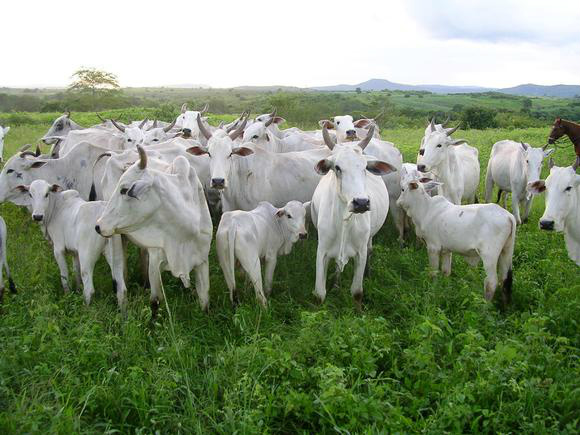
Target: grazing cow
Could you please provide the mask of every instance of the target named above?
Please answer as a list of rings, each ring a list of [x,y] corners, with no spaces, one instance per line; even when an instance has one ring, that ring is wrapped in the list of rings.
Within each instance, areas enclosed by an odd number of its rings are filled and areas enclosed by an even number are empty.
[[[0,162],[3,162],[3,155],[4,143],[4,139],[5,135],[9,132],[10,128],[9,126],[7,127],[2,127],[0,124]]]
[[[300,238],[306,238],[305,224],[306,210],[303,204],[297,201],[291,201],[282,208],[277,208],[266,202],[261,202],[253,211],[231,211],[223,214],[216,234],[216,243],[219,262],[224,274],[229,291],[232,304],[236,304],[238,300],[236,289],[234,268],[236,258],[250,278],[255,289],[256,297],[262,306],[267,306],[266,296],[271,294],[273,277],[278,256],[289,254],[295,242]],[[262,286],[261,259],[265,259],[265,287]]]
[[[530,190],[535,194],[546,193],[546,208],[539,222],[541,230],[564,232],[564,236],[567,250],[570,259],[580,266],[580,175],[575,174],[578,166],[578,160],[571,167],[557,167],[550,164],[550,174],[545,181],[541,179],[531,184]]]
[[[489,301],[493,299],[498,282],[497,274],[498,270],[503,286],[504,303],[509,302],[512,282],[512,260],[515,242],[516,226],[515,218],[506,210],[495,204],[456,205],[440,195],[432,197],[426,191],[441,184],[433,181],[426,181],[425,187],[417,180],[410,182],[404,190],[399,200],[400,205],[412,219],[418,236],[426,242],[432,274],[436,274],[441,260],[441,270],[445,276],[451,274],[452,252],[463,255],[469,264],[475,266],[482,259],[486,274],[484,285],[485,300]]]
[[[436,174],[438,179],[442,184],[439,190],[440,194],[455,204],[461,204],[462,200],[471,203],[477,200],[477,191],[479,183],[480,168],[477,149],[467,145],[464,139],[454,140],[451,136],[460,126],[442,131],[437,130],[432,122],[430,135],[426,138],[424,147],[421,151],[417,161],[417,168],[422,172],[432,172]]]
[[[68,270],[66,256],[67,252],[73,254],[76,280],[79,288],[82,280],[83,292],[85,303],[89,304],[94,293],[93,274],[95,265],[100,256],[104,254],[111,269],[114,287],[116,291],[119,307],[124,311],[126,304],[126,288],[124,278],[124,267],[122,243],[120,236],[116,236],[108,240],[98,235],[94,230],[97,218],[105,208],[105,202],[101,201],[87,202],[80,198],[78,192],[74,190],[63,191],[60,186],[39,179],[32,182],[30,186],[20,185],[17,190],[29,192],[32,209],[32,218],[41,224],[53,245],[54,256],[60,271],[62,285],[65,293],[69,293]]]
[[[200,132],[207,140],[207,146],[193,146],[187,151],[195,155],[209,154],[211,187],[221,190],[222,211],[243,210],[253,210],[261,201],[267,201],[277,207],[281,207],[291,200],[306,202],[310,200],[320,178],[311,168],[320,160],[331,154],[327,148],[306,151],[282,153],[274,153],[256,146],[254,150],[246,146],[236,146],[234,140],[241,135],[245,127],[245,122],[228,135],[224,130],[218,129],[213,134],[206,130],[198,115]]]
[[[363,151],[373,137],[374,127],[370,128],[367,137],[358,143],[344,143],[336,146],[323,125],[323,136],[326,144],[333,151],[330,156],[319,161],[314,169],[324,177],[320,181],[313,195],[310,209],[312,222],[318,230],[318,247],[317,251],[315,295],[322,304],[326,295],[326,279],[329,260],[335,259],[338,271],[342,271],[350,258],[355,257],[355,268],[351,289],[351,293],[357,306],[361,307],[363,292],[363,276],[367,262],[367,257],[372,251],[372,238],[379,230],[386,219],[389,208],[389,198],[384,182],[379,177],[397,169],[391,165],[364,155]]]
[[[5,268],[9,283],[9,287],[12,294],[16,293],[16,288],[11,276],[9,268],[7,261],[7,228],[4,220],[0,215],[0,304],[2,304],[5,287],[3,277],[3,270]]]
[[[533,148],[529,144],[507,140],[497,142],[493,146],[487,168],[486,179],[486,189],[485,202],[491,202],[494,183],[498,185],[498,203],[502,192],[512,192],[512,209],[518,225],[527,221],[534,196],[529,192],[528,187],[540,178],[543,160],[555,151],[552,149],[546,150],[547,145],[542,148]],[[520,205],[525,207],[522,218],[520,216]]]
[[[196,288],[202,310],[208,311],[209,305],[209,269],[208,258],[212,235],[212,222],[202,186],[195,172],[185,157],[179,156],[174,160],[170,169],[162,172],[147,167],[147,155],[142,147],[138,146],[140,159],[122,175],[95,228],[97,232],[106,237],[116,234],[126,234],[131,241],[149,252],[149,280],[151,288],[151,309],[154,317],[164,294],[162,288],[161,271],[167,270],[180,279],[186,288],[191,288],[190,273],[195,267],[196,273]]]
[[[7,161],[0,173],[0,202],[11,201],[18,205],[29,205],[28,196],[18,194],[14,187],[24,184],[28,185],[37,179],[43,179],[52,184],[57,184],[65,189],[73,189],[78,191],[82,199],[89,200],[102,198],[99,185],[96,190],[92,189],[93,179],[101,179],[104,164],[95,164],[99,156],[108,150],[84,142],[80,144],[64,157],[56,159],[43,159],[28,151],[14,155]],[[19,202],[22,198],[26,199],[24,203]]]

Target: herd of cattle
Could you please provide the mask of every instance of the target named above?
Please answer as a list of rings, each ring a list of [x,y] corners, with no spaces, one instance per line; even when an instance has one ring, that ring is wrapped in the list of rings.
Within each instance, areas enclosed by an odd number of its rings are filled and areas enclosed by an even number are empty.
[[[564,231],[569,257],[580,266],[580,219],[578,198],[580,180],[575,167],[554,167],[550,158],[550,176],[544,181],[539,179],[543,162],[554,150],[509,140],[499,141],[493,147],[486,174],[485,204],[477,204],[480,167],[477,149],[452,136],[457,129],[430,121],[418,150],[417,163],[403,163],[402,156],[394,144],[381,139],[376,119],[354,119],[348,115],[320,121],[321,130],[280,129],[284,120],[274,112],[251,119],[246,112],[233,122],[213,128],[204,115],[208,107],[195,112],[184,105],[179,116],[171,123],[145,120],[124,124],[110,119],[87,129],[76,124],[67,112],[56,120],[42,140],[53,147],[44,155],[24,147],[6,162],[0,174],[0,200],[27,207],[52,245],[65,293],[70,290],[66,254],[72,254],[76,280],[88,305],[94,292],[93,269],[102,253],[110,266],[120,308],[126,308],[126,250],[129,242],[141,247],[141,261],[151,290],[150,301],[154,316],[164,295],[160,272],[168,270],[189,289],[191,271],[195,269],[195,287],[203,310],[209,309],[209,254],[213,233],[212,216],[221,218],[215,235],[218,258],[234,305],[237,301],[235,267],[238,261],[254,286],[257,300],[266,307],[278,256],[288,254],[297,240],[307,236],[308,219],[318,231],[315,295],[321,303],[326,297],[327,269],[332,258],[339,274],[351,258],[355,262],[351,293],[358,307],[363,297],[363,278],[368,272],[373,239],[390,213],[401,243],[411,227],[426,244],[431,273],[451,274],[452,253],[463,255],[472,266],[482,261],[485,269],[484,296],[490,302],[500,284],[504,304],[510,300],[512,281],[512,261],[517,225],[527,220],[534,194],[546,192],[546,210],[540,221],[540,229]],[[0,221],[0,256],[14,290],[6,262],[6,225]],[[490,202],[495,183],[504,197],[504,208]],[[505,210],[505,195],[512,193],[513,214]],[[0,128],[0,153],[8,128]],[[0,302],[5,292],[0,269]],[[265,266],[265,284],[262,280],[261,260]]]

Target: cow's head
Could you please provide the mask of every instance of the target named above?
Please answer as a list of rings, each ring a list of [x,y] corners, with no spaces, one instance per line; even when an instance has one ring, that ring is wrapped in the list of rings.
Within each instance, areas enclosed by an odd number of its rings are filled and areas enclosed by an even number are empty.
[[[75,130],[81,129],[82,127],[75,123],[70,117],[70,112],[66,112],[56,119],[51,126],[42,139],[44,143],[51,145],[55,143],[58,137],[66,137],[70,131]]]
[[[265,123],[269,122],[268,126],[269,125],[272,124],[270,125],[278,126],[286,121],[285,119],[276,115],[277,109],[274,109],[272,113],[259,115],[255,119],[255,121]]]
[[[25,185],[18,185],[15,190],[19,191],[21,193],[27,193],[30,199],[30,203],[32,210],[32,219],[38,222],[42,222],[49,211],[51,196],[63,190],[58,184],[50,184],[44,180],[38,179],[32,182],[29,186]]]
[[[143,145],[153,145],[170,139],[169,133],[176,124],[176,119],[171,123],[165,127],[157,127],[157,121],[155,120],[151,127],[143,132]]]
[[[23,204],[20,200],[22,196],[15,188],[20,185],[29,185],[36,177],[33,172],[48,163],[47,160],[39,159],[37,153],[30,151],[23,151],[12,156],[6,163],[0,173],[0,202],[10,201],[18,205],[26,205],[29,203],[27,195],[26,200]]]
[[[4,139],[5,135],[7,134],[10,129],[10,127],[4,127],[0,126],[0,161],[3,161],[3,157]]]
[[[331,156],[318,162],[315,169],[319,174],[325,175],[331,170],[335,175],[338,185],[338,196],[347,206],[348,212],[363,213],[371,209],[370,198],[366,188],[366,171],[376,175],[385,175],[396,170],[393,166],[385,162],[377,160],[363,154],[365,148],[373,137],[374,133],[374,127],[370,128],[366,137],[357,143],[346,143],[335,145],[328,132],[326,125],[323,125],[322,131],[325,143],[332,151]]]
[[[328,120],[323,120],[319,121],[319,125],[328,129],[335,129],[338,143],[349,141],[355,141],[361,139],[356,129],[369,129],[371,126],[374,127],[374,132],[378,132],[376,121],[382,114],[382,113],[373,119],[364,118],[353,122],[353,117],[349,115],[335,116],[332,121]]]
[[[554,149],[536,148],[531,147],[529,144],[521,142],[520,144],[524,153],[528,184],[527,183],[528,190],[534,182],[539,180],[544,159],[549,156],[555,151]]]
[[[231,168],[231,161],[235,158],[248,156],[254,152],[252,149],[244,146],[237,146],[233,141],[242,135],[246,125],[246,119],[232,132],[228,133],[221,129],[216,130],[213,134],[206,129],[201,119],[201,115],[198,115],[197,121],[200,132],[207,140],[207,146],[194,146],[186,150],[193,155],[200,155],[207,154],[210,159],[210,167],[211,187],[220,190],[228,188],[228,179]]]
[[[130,149],[138,145],[144,144],[143,143],[145,135],[143,128],[147,123],[147,119],[144,119],[140,124],[136,126],[132,125],[124,125],[114,120],[111,120],[112,124],[122,133],[125,142],[123,148],[126,149]]]
[[[421,177],[412,179],[404,183],[401,188],[401,194],[397,201],[397,205],[407,212],[413,205],[419,204],[424,197],[431,196],[432,192],[439,187],[442,183],[434,181],[427,177]]]
[[[542,230],[550,230],[563,231],[567,219],[573,216],[577,213],[578,201],[578,189],[580,185],[580,176],[576,174],[576,167],[574,165],[570,167],[551,167],[550,174],[546,180],[539,180],[532,183],[530,189],[534,194],[546,193],[546,207],[544,213],[540,219],[539,225]]]
[[[147,168],[147,155],[142,147],[138,145],[139,160],[126,170],[119,180],[113,193],[110,198],[102,215],[97,221],[95,229],[98,233],[106,237],[110,237],[114,234],[121,234],[133,232],[141,228],[144,224],[163,204],[163,200],[155,188],[157,182],[154,171]]]
[[[306,216],[306,210],[304,204],[298,201],[289,201],[284,207],[279,209],[276,213],[276,218],[280,224],[289,235],[288,239],[293,243],[300,239],[305,239],[307,235],[305,224]]]
[[[440,163],[448,158],[449,147],[467,143],[467,141],[462,139],[455,140],[450,136],[460,127],[458,126],[452,129],[441,131],[434,129],[425,140],[423,150],[423,154],[418,155],[417,166],[418,170],[422,172],[427,172],[432,170],[432,168],[437,167]]]
[[[197,118],[207,112],[208,108],[208,103],[201,110],[197,111],[188,110],[186,102],[181,107],[181,113],[176,119],[175,125],[180,128],[184,138],[198,137],[199,131],[197,122]]]

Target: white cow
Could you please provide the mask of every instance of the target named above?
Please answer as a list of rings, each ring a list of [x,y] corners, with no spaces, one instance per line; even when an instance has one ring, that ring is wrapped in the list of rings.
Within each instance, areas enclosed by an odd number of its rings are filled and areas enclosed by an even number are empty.
[[[85,303],[89,304],[94,293],[93,274],[95,265],[100,256],[104,254],[112,272],[113,284],[116,290],[119,307],[124,310],[126,306],[126,288],[124,278],[124,267],[122,243],[119,235],[107,240],[97,234],[94,230],[97,218],[103,211],[106,203],[102,201],[87,202],[79,197],[78,191],[72,190],[63,191],[59,185],[50,184],[43,180],[35,180],[28,186],[22,185],[17,188],[21,191],[28,191],[31,199],[32,218],[41,224],[53,245],[54,256],[60,271],[62,285],[65,292],[69,293],[68,270],[66,256],[67,252],[73,254],[76,278],[79,288],[82,280],[83,292]]]
[[[4,285],[3,272],[5,268],[8,279],[10,291],[14,294],[16,293],[16,288],[10,273],[9,267],[7,261],[7,228],[4,220],[0,215],[0,304],[2,304],[5,287]]]
[[[278,255],[286,255],[290,253],[294,243],[300,238],[306,238],[305,224],[306,210],[303,204],[297,201],[292,201],[281,208],[277,208],[266,202],[262,202],[254,209],[250,211],[231,211],[223,214],[216,234],[216,243],[218,258],[229,289],[231,304],[237,304],[238,300],[236,289],[234,266],[237,259],[248,275],[255,289],[256,297],[262,306],[267,306],[266,296],[271,294],[273,277]],[[265,259],[265,287],[262,286],[261,259]]]
[[[50,145],[55,143],[56,141],[55,137],[60,137],[64,139],[71,131],[83,130],[84,128],[73,121],[70,117],[71,113],[67,111],[62,115],[55,120],[45,135],[41,139],[45,143]]]
[[[502,192],[512,192],[512,209],[518,225],[527,221],[533,201],[533,195],[528,191],[528,187],[534,182],[539,180],[544,159],[554,152],[554,149],[534,148],[525,143],[508,140],[498,141],[493,146],[487,168],[486,179],[486,189],[485,202],[491,202],[494,183],[498,185],[498,203]],[[520,216],[520,205],[525,207],[522,218]]]
[[[477,149],[467,145],[464,139],[454,140],[450,135],[459,128],[459,126],[449,130],[441,131],[432,128],[430,135],[426,138],[422,155],[420,154],[417,161],[417,168],[422,172],[433,172],[442,184],[439,190],[440,194],[455,204],[461,204],[462,200],[471,203],[476,201],[479,182],[480,168]]]
[[[359,140],[365,136],[366,136],[371,126],[374,126],[374,131],[373,136],[378,139],[380,139],[380,131],[376,122],[382,115],[382,113],[372,119],[368,118],[364,118],[354,121],[352,115],[347,115],[335,116],[332,121],[328,120],[320,120],[319,125],[328,129],[334,129],[336,133],[336,139],[338,143],[348,141]]]
[[[169,124],[165,126],[158,126],[158,122],[156,119],[153,124],[148,128],[143,131],[143,145],[153,145],[164,142],[170,139],[171,137],[169,133],[173,128],[175,126],[176,120]]]
[[[202,115],[208,111],[208,103],[201,110],[197,111],[188,110],[186,102],[181,107],[181,114],[176,119],[175,125],[181,132],[183,138],[191,138],[202,141],[205,139],[200,133],[197,121],[197,117]],[[206,118],[202,118],[202,121],[207,130],[212,131],[215,129],[206,123]]]
[[[541,180],[532,183],[530,190],[536,194],[546,192],[546,208],[540,220],[539,225],[542,230],[563,232],[568,253],[570,259],[580,266],[580,176],[576,174],[577,163],[570,167],[558,167],[550,165],[550,174],[545,181]]]
[[[3,162],[3,155],[4,143],[4,139],[7,133],[9,132],[10,128],[9,126],[5,127],[2,127],[0,124],[0,162]]]
[[[485,270],[484,292],[486,301],[492,301],[498,283],[497,270],[503,285],[504,302],[508,302],[511,294],[512,276],[512,260],[515,242],[516,226],[515,218],[507,211],[495,204],[456,205],[440,195],[432,197],[426,192],[441,183],[430,181],[424,186],[418,180],[409,182],[398,201],[412,219],[418,236],[426,242],[432,274],[436,274],[441,260],[441,270],[445,276],[451,274],[452,253],[463,255],[468,263],[474,266],[482,259]]]
[[[326,147],[316,150],[282,153],[274,153],[257,146],[253,149],[245,145],[237,146],[233,141],[241,135],[245,127],[245,122],[228,135],[224,130],[218,129],[213,134],[207,131],[200,120],[199,125],[201,133],[207,140],[207,146],[192,147],[188,151],[195,155],[209,154],[211,187],[221,191],[222,211],[243,210],[253,210],[261,201],[268,201],[278,208],[292,200],[306,202],[310,200],[320,178],[312,169],[319,160],[328,156],[331,152]]]
[[[36,158],[27,153],[16,154],[7,161],[0,173],[0,202],[11,201],[18,205],[26,205],[30,202],[21,203],[16,198],[27,198],[15,191],[15,187],[23,184],[28,185],[37,179],[43,179],[52,184],[57,184],[65,189],[73,189],[78,191],[81,198],[86,200],[101,199],[102,195],[99,186],[95,190],[91,188],[93,184],[93,178],[101,179],[105,164],[95,164],[99,156],[107,150],[97,147],[85,142],[80,144],[64,157],[57,159],[50,159]]]
[[[213,229],[210,215],[202,186],[193,168],[189,164],[186,158],[179,156],[174,160],[169,170],[162,172],[147,167],[147,155],[142,147],[138,146],[140,160],[129,168],[120,179],[116,189],[94,229],[106,238],[116,234],[126,234],[131,241],[149,252],[149,280],[151,287],[151,308],[154,317],[164,294],[162,288],[161,271],[167,270],[180,279],[186,288],[191,288],[190,273],[194,268],[196,272],[196,289],[202,309],[207,311],[209,307],[209,268],[208,259]]]
[[[302,151],[322,148],[324,145],[320,144],[316,144],[312,141],[304,140],[302,136],[298,134],[292,134],[283,138],[279,138],[268,129],[272,124],[274,118],[272,117],[265,121],[256,121],[245,128],[242,138],[243,143],[251,142],[267,150],[278,153]]]
[[[364,155],[363,151],[373,137],[374,127],[370,129],[366,138],[358,143],[345,143],[335,146],[324,125],[323,132],[325,142],[332,151],[330,156],[319,161],[315,168],[317,172],[324,175],[313,194],[310,211],[312,222],[318,230],[318,246],[317,250],[315,295],[322,304],[326,295],[326,281],[329,259],[335,259],[338,271],[342,271],[350,258],[355,257],[355,268],[351,289],[351,293],[357,306],[361,307],[363,292],[363,276],[367,262],[367,257],[372,251],[372,238],[384,224],[389,208],[389,198],[385,185],[380,176],[396,170],[392,165]]]

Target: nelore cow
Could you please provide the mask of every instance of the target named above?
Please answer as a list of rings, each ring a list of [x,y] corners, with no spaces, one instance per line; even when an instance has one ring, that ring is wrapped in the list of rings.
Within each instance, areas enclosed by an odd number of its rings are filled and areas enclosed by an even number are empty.
[[[70,114],[69,110],[55,120],[49,129],[46,133],[41,139],[44,143],[50,145],[55,144],[59,137],[62,139],[66,138],[71,131],[81,130],[86,129],[70,119],[71,113]]]
[[[273,124],[274,117],[270,117],[265,121],[256,121],[245,128],[242,138],[242,143],[251,142],[263,148],[273,152],[280,153],[300,151],[315,149],[319,149],[325,145],[316,145],[312,141],[304,140],[300,134],[292,134],[282,138],[278,137],[268,129]]]
[[[114,288],[116,292],[119,306],[123,311],[126,306],[126,288],[124,278],[124,266],[122,242],[119,235],[107,240],[98,235],[94,230],[97,217],[101,214],[106,204],[102,201],[87,202],[80,198],[78,192],[74,190],[64,190],[58,184],[50,184],[43,180],[35,180],[29,186],[21,185],[16,188],[22,192],[28,192],[30,197],[32,212],[32,218],[43,226],[53,246],[53,252],[60,271],[61,281],[64,291],[69,293],[68,270],[66,254],[72,253],[75,272],[78,287],[82,284],[85,303],[89,305],[94,292],[93,275],[95,264],[103,253],[111,269]]]
[[[557,167],[550,163],[550,174],[546,180],[538,180],[529,187],[534,194],[546,193],[546,208],[539,222],[540,229],[547,231],[553,231],[564,232],[564,236],[567,250],[570,259],[580,266],[580,176],[575,173],[578,167],[578,160],[570,167]]]
[[[3,155],[4,143],[4,139],[7,133],[9,132],[10,128],[9,126],[5,127],[2,127],[0,124],[0,162],[3,162]]]
[[[189,110],[186,103],[183,103],[181,110],[181,114],[176,119],[175,126],[179,129],[182,134],[182,137],[187,138],[191,138],[204,141],[205,137],[201,135],[198,126],[197,118],[200,117],[208,111],[208,103],[201,110],[197,111]],[[204,123],[204,127],[209,131],[213,131],[213,128],[208,125],[205,125],[206,120],[202,117],[202,123]]]
[[[298,152],[276,153],[257,147],[253,149],[245,144],[238,145],[234,142],[244,131],[245,121],[234,131],[228,134],[223,130],[219,129],[212,133],[207,130],[198,115],[198,123],[201,134],[207,139],[207,146],[193,146],[187,152],[200,156],[205,154],[209,156],[211,187],[221,191],[222,211],[243,210],[248,211],[254,209],[261,201],[267,201],[280,208],[293,199],[302,202],[309,202],[321,176],[311,170],[315,163],[331,154],[328,148]]]
[[[8,278],[10,291],[14,294],[16,293],[16,288],[13,280],[11,276],[10,271],[7,260],[8,253],[7,252],[7,228],[4,220],[0,215],[0,304],[2,304],[5,287],[4,282],[3,275],[3,271],[5,270]]]
[[[470,265],[475,266],[482,260],[486,274],[484,285],[484,294],[487,302],[493,299],[498,283],[498,268],[500,280],[503,284],[503,302],[508,303],[511,296],[512,280],[512,261],[516,232],[516,222],[514,216],[496,204],[455,205],[440,194],[432,198],[427,192],[441,183],[424,179],[425,185],[418,180],[413,180],[405,187],[399,200],[400,205],[412,219],[418,236],[426,242],[430,265],[432,274],[436,274],[440,268],[446,277],[451,273],[452,253],[462,254]]]
[[[154,317],[164,295],[162,286],[161,271],[167,270],[180,279],[186,288],[191,288],[190,273],[195,268],[196,283],[195,285],[201,308],[206,312],[209,307],[209,269],[208,258],[212,234],[212,222],[202,186],[195,172],[185,157],[178,156],[165,171],[159,171],[148,167],[148,158],[144,149],[138,145],[140,159],[128,169],[121,177],[114,192],[97,222],[95,229],[98,233],[108,238],[116,234],[126,234],[131,241],[139,246],[148,250],[149,258],[149,280],[151,288],[151,306]]]
[[[282,208],[277,208],[267,202],[262,202],[254,209],[250,211],[231,211],[223,214],[216,234],[216,243],[218,258],[229,289],[231,304],[237,304],[238,300],[235,278],[235,265],[237,259],[249,277],[254,287],[258,302],[263,306],[267,305],[267,297],[271,292],[274,273],[279,255],[286,255],[290,253],[294,243],[300,238],[305,238],[307,233],[305,227],[306,210],[303,203],[296,201],[291,201]],[[261,262],[262,258],[265,262],[265,282],[263,287],[262,281]]]
[[[528,188],[533,183],[539,180],[544,159],[554,152],[554,149],[534,148],[525,143],[508,140],[498,141],[493,146],[487,168],[486,179],[486,189],[485,202],[491,202],[494,184],[498,184],[498,203],[503,192],[512,192],[512,209],[518,225],[527,221],[533,201],[533,196]],[[520,216],[520,206],[524,207],[523,216]],[[504,209],[506,204],[504,199]]]
[[[439,189],[440,194],[455,204],[461,204],[462,200],[468,203],[472,203],[477,200],[477,191],[479,183],[480,168],[477,149],[466,145],[467,141],[463,139],[454,139],[450,136],[460,127],[448,129],[437,130],[432,120],[430,127],[431,132],[425,140],[424,147],[420,152],[417,162],[417,168],[422,172],[431,172],[437,175],[438,181],[442,183]]]
[[[334,259],[339,273],[353,256],[355,263],[353,280],[351,286],[351,293],[357,306],[361,306],[363,294],[363,277],[372,248],[372,238],[384,224],[389,208],[389,197],[384,183],[380,176],[396,170],[392,165],[369,156],[364,155],[363,151],[374,135],[374,127],[370,128],[366,138],[358,142],[335,144],[323,125],[323,136],[327,145],[332,151],[331,155],[319,161],[314,169],[323,176],[313,195],[311,205],[311,216],[313,224],[318,230],[318,243],[316,265],[316,276],[315,295],[321,303],[325,300],[327,271],[330,259]]]

